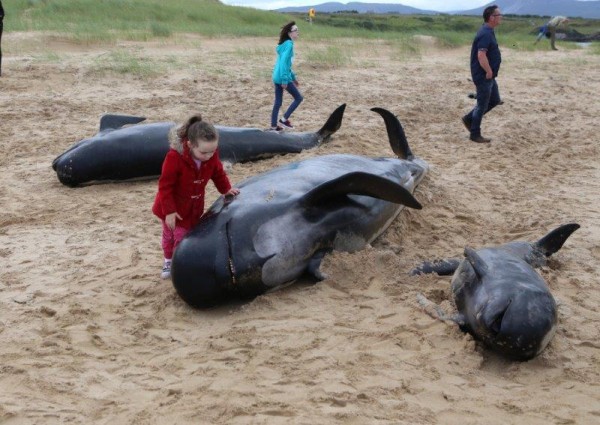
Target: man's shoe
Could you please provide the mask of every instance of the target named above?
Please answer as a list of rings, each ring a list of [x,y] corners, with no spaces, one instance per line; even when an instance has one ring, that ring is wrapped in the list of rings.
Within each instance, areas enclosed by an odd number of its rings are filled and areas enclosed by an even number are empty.
[[[478,136],[472,136],[471,135],[470,140],[477,143],[487,143],[491,142],[491,139],[485,138],[480,135]]]
[[[463,116],[461,119],[463,123],[463,124],[467,130],[468,131],[470,132],[471,126],[471,120],[468,119],[467,116]]]

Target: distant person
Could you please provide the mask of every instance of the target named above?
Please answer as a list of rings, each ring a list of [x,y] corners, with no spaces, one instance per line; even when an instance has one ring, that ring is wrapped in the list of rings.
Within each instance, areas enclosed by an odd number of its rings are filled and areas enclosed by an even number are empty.
[[[563,16],[555,16],[553,18],[540,28],[540,32],[538,35],[534,44],[538,43],[540,39],[546,36],[550,39],[550,43],[552,50],[558,50],[555,45],[556,31],[558,27],[569,22],[569,19]]]
[[[316,14],[316,12],[314,8],[310,8],[308,12],[308,19],[310,24],[312,24],[314,18]]]
[[[158,183],[158,191],[151,211],[162,220],[162,244],[164,259],[161,278],[166,279],[171,278],[171,262],[175,248],[188,232],[192,228],[198,223],[204,211],[205,188],[209,180],[213,180],[218,191],[226,196],[236,196],[240,191],[236,188],[232,188],[219,157],[217,148],[219,136],[216,129],[213,125],[203,121],[201,115],[197,114],[189,118],[186,122],[170,135],[170,148],[164,160],[160,177]]]
[[[471,77],[476,87],[476,106],[466,115],[462,117],[462,122],[470,133],[470,140],[479,143],[488,143],[492,140],[481,136],[481,124],[483,116],[501,102],[496,78],[498,74],[501,62],[501,53],[495,35],[494,28],[501,23],[502,15],[497,5],[492,5],[485,8],[483,15],[484,23],[476,34],[472,46],[470,58]]]
[[[1,45],[1,41],[3,29],[3,19],[5,14],[4,11],[2,3],[2,1],[0,0],[0,75],[1,77],[2,54]]]
[[[304,99],[298,89],[299,83],[296,76],[292,70],[292,64],[294,57],[294,42],[298,37],[298,28],[293,20],[282,27],[280,34],[279,41],[276,51],[278,56],[272,74],[272,80],[274,84],[275,94],[275,98],[271,118],[271,130],[278,131],[294,128],[289,119],[292,114]],[[277,121],[278,115],[282,105],[283,91],[286,90],[295,98],[281,118]]]

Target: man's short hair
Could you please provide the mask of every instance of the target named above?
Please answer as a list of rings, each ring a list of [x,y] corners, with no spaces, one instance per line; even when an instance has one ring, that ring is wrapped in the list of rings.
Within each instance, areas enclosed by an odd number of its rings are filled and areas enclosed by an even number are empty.
[[[493,5],[486,7],[483,12],[483,16],[484,22],[488,22],[490,18],[493,14],[496,9],[498,9],[498,6],[496,5]]]

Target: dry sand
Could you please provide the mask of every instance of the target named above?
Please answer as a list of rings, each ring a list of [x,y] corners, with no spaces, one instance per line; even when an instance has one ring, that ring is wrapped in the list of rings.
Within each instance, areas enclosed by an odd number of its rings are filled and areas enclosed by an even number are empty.
[[[0,87],[1,184],[0,189],[0,422],[10,424],[92,423],[437,424],[591,424],[600,421],[600,302],[598,261],[600,257],[600,191],[599,130],[600,56],[581,50],[521,52],[503,46],[504,61],[498,83],[505,102],[484,119],[483,133],[494,140],[489,146],[470,143],[459,117],[473,106],[468,69],[469,47],[443,51],[425,39],[421,57],[411,57],[387,42],[336,42],[335,48],[352,55],[348,62],[333,67],[308,60],[312,51],[325,52],[327,46],[299,40],[295,65],[306,100],[292,118],[300,130],[316,130],[339,103],[348,103],[342,128],[327,145],[295,156],[282,156],[254,163],[234,165],[229,171],[233,183],[292,160],[339,152],[378,156],[391,156],[382,119],[368,109],[377,105],[398,114],[414,152],[429,162],[432,170],[415,193],[424,206],[422,211],[405,211],[371,247],[359,253],[332,253],[322,265],[328,279],[315,285],[303,281],[245,303],[236,303],[207,311],[193,310],[180,300],[169,281],[161,281],[160,223],[150,212],[157,181],[125,182],[72,189],[59,184],[50,162],[73,143],[96,133],[100,116],[106,112],[143,115],[150,121],[180,120],[197,111],[221,125],[266,127],[273,99],[269,76],[275,39],[216,40],[191,38],[176,43],[124,43],[114,46],[80,46],[47,35],[6,33],[3,39],[4,61]],[[582,226],[541,272],[559,303],[559,330],[548,348],[536,359],[520,364],[495,356],[452,325],[432,319],[418,305],[415,294],[422,292],[451,312],[449,277],[409,277],[406,272],[420,260],[461,255],[465,245],[479,247],[518,239],[534,241],[558,225],[575,221]],[[116,50],[174,66],[147,79],[97,70]],[[216,191],[209,187],[209,201],[216,199]]]

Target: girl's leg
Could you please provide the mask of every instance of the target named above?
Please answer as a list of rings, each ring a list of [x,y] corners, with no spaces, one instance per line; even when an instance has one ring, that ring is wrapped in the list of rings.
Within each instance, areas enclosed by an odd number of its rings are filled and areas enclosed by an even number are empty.
[[[175,246],[175,240],[176,232],[169,228],[163,220],[162,246],[164,255],[164,261],[161,274],[161,279],[169,279],[171,276],[171,264],[173,253]]]
[[[188,232],[189,230],[185,228],[176,226],[176,227],[173,232],[174,240],[174,249],[175,249],[185,236]]]
[[[303,97],[298,89],[295,84],[291,83],[287,85],[286,90],[293,96],[294,100],[288,108],[284,114],[283,119],[287,120],[300,104],[303,100]]]
[[[171,260],[172,258],[175,246],[175,238],[174,231],[169,228],[163,220],[162,242],[161,243],[165,260]]]
[[[271,127],[275,127],[277,126],[277,122],[278,114],[282,104],[283,90],[283,88],[278,84],[274,84],[275,93],[275,97],[274,104],[271,117]]]
[[[173,230],[168,227],[164,221],[163,222],[162,244],[164,255],[164,261],[161,276],[162,279],[167,279],[171,277],[171,263],[174,251],[177,246],[188,232],[188,229],[181,227],[177,227]]]

